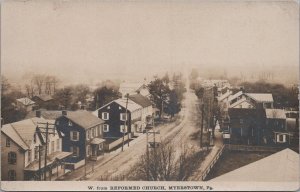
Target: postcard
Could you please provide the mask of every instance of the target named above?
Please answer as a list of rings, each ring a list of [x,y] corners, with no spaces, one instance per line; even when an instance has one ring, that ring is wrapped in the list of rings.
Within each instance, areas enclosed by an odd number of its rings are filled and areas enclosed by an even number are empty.
[[[224,0],[217,1],[173,0],[162,1],[130,0],[109,1],[105,0],[5,0],[1,2],[1,190],[6,191],[239,191],[297,191],[299,187],[299,1],[287,0],[280,1]]]

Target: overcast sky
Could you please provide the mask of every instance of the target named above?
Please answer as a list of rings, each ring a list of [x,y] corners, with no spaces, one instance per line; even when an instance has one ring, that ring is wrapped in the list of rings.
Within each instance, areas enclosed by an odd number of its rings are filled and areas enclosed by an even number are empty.
[[[193,66],[200,68],[210,67],[221,68],[227,68],[228,72],[249,68],[258,69],[273,69],[284,66],[285,70],[290,68],[293,75],[298,75],[299,55],[299,8],[296,1],[247,2],[243,1],[214,2],[200,1],[116,1],[112,2],[104,1],[55,1],[5,1],[1,8],[1,56],[2,74],[12,78],[19,79],[30,73],[44,73],[57,75],[64,80],[74,82],[93,82],[100,79],[113,78],[121,74],[125,79],[127,75],[140,77],[149,76],[164,71],[174,71]]]

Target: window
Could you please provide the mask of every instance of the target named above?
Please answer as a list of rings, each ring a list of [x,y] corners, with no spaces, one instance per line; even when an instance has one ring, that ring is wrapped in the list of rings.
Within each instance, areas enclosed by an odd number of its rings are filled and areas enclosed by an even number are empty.
[[[51,153],[53,153],[55,148],[55,141],[51,141]]]
[[[240,124],[243,124],[243,119],[240,119]]]
[[[104,144],[100,143],[98,149],[101,150],[102,150],[103,146],[102,145]]]
[[[31,152],[33,151],[29,150],[28,151],[28,163],[32,162],[31,161],[32,152],[31,154]]]
[[[39,147],[37,145],[34,150],[34,160],[38,160],[39,151]]]
[[[73,147],[70,147],[70,152],[74,153],[71,155],[74,157],[78,157],[79,155],[79,147],[75,146],[71,146]]]
[[[10,147],[10,139],[8,138],[6,138],[6,147]]]
[[[103,127],[103,132],[109,132],[109,125],[108,124],[104,124]]]
[[[86,138],[88,141],[91,137],[91,135],[89,134],[91,134],[89,129],[88,131],[87,129],[86,134]]]
[[[102,119],[104,120],[108,120],[109,118],[109,113],[107,112],[103,112],[102,115]]]
[[[69,119],[68,125],[71,126],[73,125],[71,121]]]
[[[16,164],[17,158],[17,156],[15,152],[9,152],[8,155],[8,163],[11,164]]]
[[[57,139],[56,142],[56,151],[60,151],[60,139]]]
[[[120,113],[120,120],[124,121],[127,120],[127,117],[126,113]]]
[[[286,135],[280,134],[278,134],[277,137],[277,142],[283,143],[286,142]]]
[[[119,110],[121,110],[122,109],[119,105]]]
[[[9,170],[8,173],[8,180],[11,181],[16,181],[16,171],[14,170]]]
[[[78,141],[79,139],[79,132],[77,131],[71,131],[70,134],[71,134],[70,137],[72,141]]]
[[[125,128],[125,125],[121,125],[120,128],[120,132],[125,133],[127,132],[127,125]]]
[[[92,137],[95,137],[96,135],[96,129],[94,128],[92,128]]]

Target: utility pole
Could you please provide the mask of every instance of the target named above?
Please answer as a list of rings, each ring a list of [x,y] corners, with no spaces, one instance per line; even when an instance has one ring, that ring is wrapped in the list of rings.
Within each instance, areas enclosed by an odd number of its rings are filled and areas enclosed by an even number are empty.
[[[39,160],[39,179],[41,182],[41,156],[42,158],[41,153],[42,149],[41,151],[41,145],[38,146],[39,154],[39,158],[38,156]]]
[[[47,122],[48,123],[38,123],[36,124],[46,125],[46,127],[38,127],[39,130],[43,129],[46,131],[40,131],[41,133],[45,133],[45,140],[46,138],[45,145],[45,151],[44,166],[44,179],[46,182],[46,172],[47,162],[47,158],[48,142],[48,135],[51,134],[55,135],[55,124],[51,124]],[[50,128],[49,125],[53,125],[53,128]],[[51,132],[49,132],[49,129],[53,131]]]
[[[202,101],[201,108],[201,128],[200,143],[200,148],[202,148],[203,144],[203,130],[204,116],[204,104]]]
[[[126,103],[125,118],[124,125],[124,129],[122,130],[123,132],[122,147],[122,152],[124,149],[124,143],[125,131],[126,127],[127,117],[128,115],[127,114],[128,100],[128,92],[126,95],[126,98],[127,96]],[[129,132],[128,134],[128,147],[129,145]]]
[[[146,148],[147,162],[147,180],[148,182],[150,178],[149,175],[149,147],[148,134],[148,130],[146,130]]]

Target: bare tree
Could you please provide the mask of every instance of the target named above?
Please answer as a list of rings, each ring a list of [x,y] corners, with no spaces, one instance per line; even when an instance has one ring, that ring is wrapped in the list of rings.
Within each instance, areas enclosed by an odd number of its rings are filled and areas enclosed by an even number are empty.
[[[51,76],[51,82],[53,90],[53,94],[56,93],[57,87],[60,81],[57,77],[53,76]]]
[[[42,94],[42,91],[43,85],[45,81],[45,76],[41,75],[35,75],[32,80],[33,80],[33,81],[37,88],[38,92],[38,94]]]
[[[51,95],[52,93],[51,89],[52,85],[51,87],[52,81],[52,76],[46,76],[44,80],[45,82],[45,94]]]

